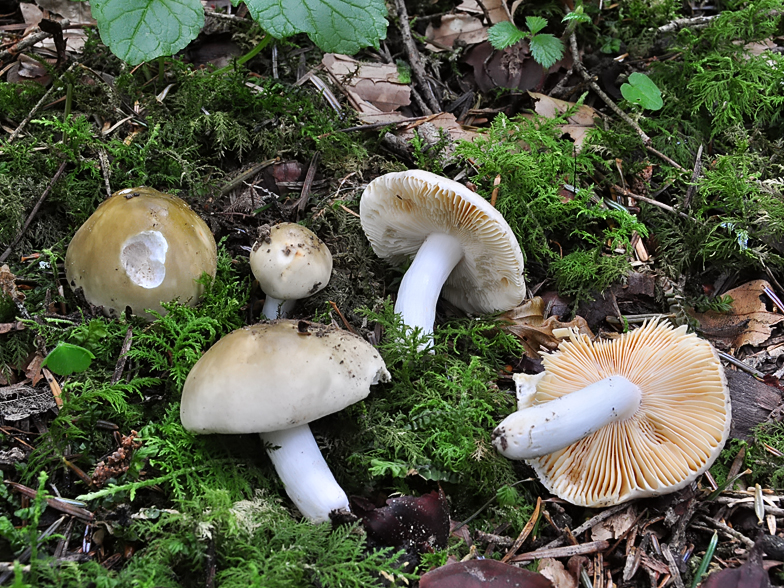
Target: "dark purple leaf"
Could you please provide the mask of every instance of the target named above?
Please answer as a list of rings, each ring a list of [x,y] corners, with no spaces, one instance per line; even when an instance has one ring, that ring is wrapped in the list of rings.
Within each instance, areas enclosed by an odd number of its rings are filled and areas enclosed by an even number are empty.
[[[483,559],[456,563],[437,568],[423,575],[420,579],[420,588],[553,588],[552,583],[543,575],[494,560]]]

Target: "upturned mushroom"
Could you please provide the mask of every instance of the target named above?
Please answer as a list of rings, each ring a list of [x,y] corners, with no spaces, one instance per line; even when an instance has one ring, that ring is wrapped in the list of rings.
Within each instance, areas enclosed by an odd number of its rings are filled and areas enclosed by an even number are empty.
[[[153,316],[145,310],[151,309],[162,314],[166,312],[161,303],[176,300],[195,305],[203,292],[203,286],[197,281],[205,272],[214,278],[217,268],[217,249],[213,236],[206,224],[183,200],[148,187],[119,190],[102,203],[78,230],[67,248],[65,266],[67,280],[74,291],[81,290],[88,303],[102,307],[105,314],[116,317],[130,307],[132,313],[153,320]]]
[[[270,228],[266,225],[261,227],[259,236],[251,251],[250,258],[251,269],[266,297],[262,312],[268,319],[285,318],[298,300],[312,295],[324,288],[330,280],[332,269],[332,256],[327,246],[309,228],[293,223],[280,223]]]
[[[318,447],[308,423],[360,401],[369,394],[371,385],[388,380],[390,376],[381,357],[372,346],[360,337],[334,327],[307,322],[281,319],[267,324],[258,324],[235,330],[217,343],[203,355],[191,370],[184,385],[180,415],[184,428],[199,434],[220,433],[228,434],[259,433],[269,447],[268,454],[291,499],[303,515],[313,522],[327,521],[332,511],[349,511],[348,497],[333,476]]]
[[[717,458],[727,438],[731,422],[730,395],[719,358],[710,344],[681,327],[653,321],[614,340],[595,342],[572,331],[571,340],[563,342],[557,352],[543,358],[544,373],[517,377],[519,410],[504,419],[493,432],[493,444],[506,458],[527,460],[547,488],[556,495],[575,504],[590,507],[614,505],[638,497],[664,494],[683,488],[708,469]]]
[[[518,241],[504,218],[490,203],[458,182],[421,170],[385,174],[375,179],[364,190],[360,203],[360,215],[362,227],[376,255],[397,265],[413,259],[401,282],[395,307],[407,326],[420,328],[423,334],[432,333],[438,294],[465,312],[478,314],[509,310],[521,302],[525,293],[523,256]]]

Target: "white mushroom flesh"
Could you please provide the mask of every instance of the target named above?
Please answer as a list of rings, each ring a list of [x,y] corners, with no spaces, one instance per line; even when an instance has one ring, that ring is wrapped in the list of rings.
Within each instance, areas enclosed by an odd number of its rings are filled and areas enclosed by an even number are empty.
[[[266,443],[277,448],[268,448],[267,452],[285,487],[286,493],[301,513],[313,523],[327,522],[332,511],[349,511],[349,503],[347,495],[336,481],[313,436],[308,424],[289,429],[259,434]]]
[[[166,273],[165,263],[168,243],[160,231],[144,231],[128,238],[122,245],[120,256],[122,266],[131,281],[135,284],[143,288],[149,289],[158,287],[163,283]]]

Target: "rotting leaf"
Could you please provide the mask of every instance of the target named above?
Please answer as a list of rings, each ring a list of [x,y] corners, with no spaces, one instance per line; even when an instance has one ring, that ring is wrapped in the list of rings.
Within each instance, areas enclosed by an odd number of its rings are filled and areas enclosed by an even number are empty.
[[[426,39],[438,45],[427,45],[428,49],[435,52],[444,51],[448,48],[453,48],[456,42],[466,45],[472,45],[488,40],[488,29],[478,18],[465,14],[448,14],[441,17],[440,25],[436,28],[431,21],[428,25],[425,35]]]
[[[355,109],[360,113],[392,112],[403,106],[409,105],[411,89],[409,85],[401,83],[397,66],[394,64],[362,63],[350,57],[332,53],[327,53],[322,59],[322,63],[329,73],[348,95]]]
[[[420,553],[433,548],[446,548],[450,527],[450,519],[447,499],[444,491],[440,489],[419,497],[407,496],[387,499],[387,506],[369,510],[362,517],[362,522],[370,540],[378,544],[399,548],[414,545]]]
[[[420,588],[506,588],[510,587],[525,588],[553,588],[553,584],[544,575],[520,568],[491,559],[482,559],[448,564],[430,571],[420,578]]]
[[[578,581],[565,567],[560,561],[552,558],[543,558],[537,562],[537,571],[551,581],[555,588],[578,588]]]
[[[692,310],[689,314],[699,321],[701,333],[714,343],[719,342],[726,346],[737,348],[747,344],[755,346],[759,346],[770,338],[773,326],[784,321],[784,315],[767,311],[764,301],[765,297],[764,288],[771,288],[769,283],[764,280],[755,280],[746,283],[725,293],[733,299],[732,306],[730,313],[718,313],[714,311],[699,313]]]
[[[579,151],[589,129],[595,127],[595,119],[599,117],[598,112],[590,106],[580,105],[573,114],[568,117],[569,124],[559,125],[558,128],[571,137],[575,144],[575,148]],[[529,95],[536,101],[535,108],[536,113],[546,118],[553,119],[573,108],[577,104],[553,98],[543,94],[529,91]]]
[[[24,300],[24,294],[17,289],[15,281],[16,277],[10,270],[9,266],[6,264],[1,266],[0,267],[0,294],[10,297],[15,302],[20,302]]]
[[[769,578],[768,573],[764,568],[762,560],[762,551],[758,543],[749,552],[748,560],[738,568],[721,570],[712,574],[701,584],[702,588],[767,588],[771,585]]]
[[[507,322],[500,328],[517,336],[525,349],[527,355],[535,358],[540,356],[542,346],[551,352],[558,348],[560,339],[553,335],[553,330],[559,328],[575,328],[581,334],[585,334],[592,338],[594,336],[587,323],[582,317],[577,316],[571,321],[562,323],[556,315],[544,319],[545,303],[541,297],[534,297],[500,316],[501,320]]]

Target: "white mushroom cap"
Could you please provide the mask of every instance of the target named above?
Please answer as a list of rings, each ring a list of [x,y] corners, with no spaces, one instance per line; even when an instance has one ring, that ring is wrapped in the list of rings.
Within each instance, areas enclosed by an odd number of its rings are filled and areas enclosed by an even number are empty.
[[[667,323],[652,322],[615,340],[592,343],[587,336],[574,334],[553,354],[543,357],[545,372],[523,383],[523,402],[528,405],[505,419],[494,431],[494,445],[502,454],[515,458],[525,458],[552,493],[575,504],[590,507],[608,506],[639,497],[663,494],[683,488],[707,470],[718,456],[728,436],[731,422],[730,395],[719,358],[710,344],[687,331],[685,326],[674,328]],[[525,388],[528,383],[536,389],[532,394]],[[594,419],[604,422],[597,428]]]
[[[467,312],[479,314],[509,309],[519,304],[524,296],[523,257],[518,241],[504,218],[490,203],[458,182],[421,170],[385,174],[375,179],[365,188],[360,203],[361,225],[376,254],[394,264],[399,265],[414,257],[430,234],[444,234],[456,239],[462,248],[462,255],[445,281],[440,294],[448,301]]]
[[[189,373],[184,385],[181,408],[181,420],[186,429],[199,433],[253,433],[277,431],[301,425],[338,411],[365,398],[369,393],[371,385],[390,378],[379,352],[362,338],[337,328],[303,321],[279,320],[268,324],[257,324],[236,330],[223,338],[203,355]]]
[[[301,299],[316,293],[328,284],[332,270],[332,256],[326,245],[308,228],[295,223],[280,223],[265,231],[254,245],[250,257],[251,269],[265,294],[281,300]]]
[[[104,309],[108,315],[119,315],[129,306],[134,314],[153,319],[144,309],[151,309],[166,314],[160,303],[178,298],[185,303],[196,304],[204,287],[195,281],[205,272],[214,277],[217,269],[217,247],[211,232],[202,219],[181,199],[147,187],[119,190],[103,202],[74,235],[66,251],[65,267],[67,280],[74,290],[81,289],[87,301]]]

